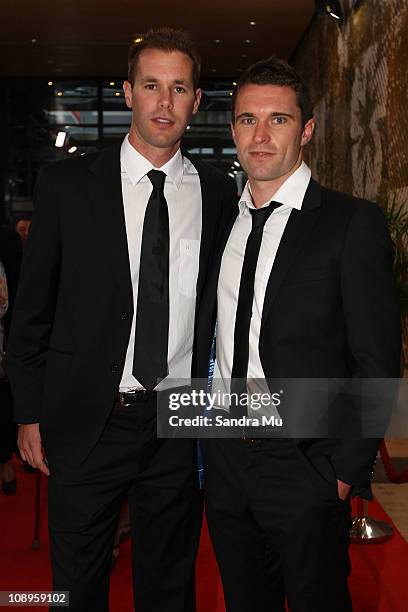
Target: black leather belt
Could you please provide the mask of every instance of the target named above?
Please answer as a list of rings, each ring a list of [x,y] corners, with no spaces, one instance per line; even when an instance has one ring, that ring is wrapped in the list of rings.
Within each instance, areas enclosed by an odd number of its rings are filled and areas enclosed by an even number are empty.
[[[123,392],[119,392],[117,398],[117,407],[125,407],[140,403],[145,403],[156,397],[157,393],[156,391],[138,390]]]

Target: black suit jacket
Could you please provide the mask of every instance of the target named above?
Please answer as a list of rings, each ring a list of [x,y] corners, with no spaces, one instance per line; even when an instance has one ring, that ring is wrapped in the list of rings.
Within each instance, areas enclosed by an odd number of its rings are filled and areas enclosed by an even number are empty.
[[[120,147],[116,146],[103,152],[55,162],[42,170],[36,187],[34,215],[25,252],[8,347],[7,369],[13,391],[16,422],[23,423],[40,422],[42,440],[48,455],[63,455],[75,465],[84,459],[98,440],[114,403],[123,370],[134,308],[121,185]],[[234,181],[211,166],[192,160],[199,174],[202,196],[202,231],[197,289],[197,311],[212,248],[236,192]]]
[[[396,298],[392,271],[393,249],[384,217],[380,209],[372,203],[324,188],[311,179],[300,211],[292,210],[278,249],[266,289],[259,342],[260,357],[266,378],[398,378],[400,374],[400,316]],[[323,447],[329,452],[337,478],[354,485],[355,494],[369,490],[371,469],[380,442],[375,439],[331,440]],[[236,208],[220,246],[217,262],[200,307],[197,329],[197,348],[194,360],[195,377],[204,377],[207,367],[211,333],[207,330],[215,328],[217,285],[222,253],[237,214]],[[306,455],[313,448],[313,440],[294,440]]]

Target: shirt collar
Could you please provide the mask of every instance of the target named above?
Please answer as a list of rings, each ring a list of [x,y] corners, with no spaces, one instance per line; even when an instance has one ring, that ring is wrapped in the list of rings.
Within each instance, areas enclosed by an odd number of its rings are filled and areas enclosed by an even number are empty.
[[[165,173],[167,178],[169,178],[179,190],[183,179],[184,161],[183,157],[179,148],[168,162],[159,168],[157,168],[134,148],[129,141],[128,133],[122,142],[120,156],[122,173],[124,171],[134,186],[141,181],[151,169],[159,170]]]
[[[311,170],[303,160],[298,169],[291,175],[286,180],[276,192],[268,201],[264,203],[262,207],[269,205],[271,201],[278,202],[283,205],[279,210],[287,207],[301,210],[304,197],[311,178]],[[239,202],[239,207],[240,213],[244,212],[249,208],[255,208],[253,203],[249,181],[247,181]]]

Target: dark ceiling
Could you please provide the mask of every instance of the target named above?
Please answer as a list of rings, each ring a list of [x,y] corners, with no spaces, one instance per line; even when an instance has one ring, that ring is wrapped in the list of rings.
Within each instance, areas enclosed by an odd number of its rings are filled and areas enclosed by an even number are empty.
[[[2,0],[0,11],[0,76],[15,76],[73,77],[82,76],[120,76],[125,74],[127,50],[133,39],[151,27],[166,25],[184,28],[190,32],[203,55],[203,78],[234,77],[248,64],[274,53],[287,59],[294,50],[314,13],[314,0],[234,0],[230,2],[207,0],[201,3],[181,0],[172,3],[165,0],[146,1],[128,0],[27,0]]]

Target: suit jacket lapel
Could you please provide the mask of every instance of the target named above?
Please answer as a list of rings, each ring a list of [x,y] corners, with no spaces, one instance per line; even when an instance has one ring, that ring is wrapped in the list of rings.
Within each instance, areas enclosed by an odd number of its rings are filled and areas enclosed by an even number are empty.
[[[91,180],[89,182],[89,195],[91,208],[101,239],[101,248],[105,250],[110,263],[109,267],[121,293],[132,302],[132,288],[128,248],[123,204],[121,180],[120,149],[120,143],[111,148],[104,150],[89,167]]]
[[[291,266],[316,223],[319,218],[319,210],[321,202],[321,188],[312,178],[306,191],[301,210],[294,209],[292,210],[281,240],[278,249],[268,282],[265,295],[261,326],[261,333],[264,326],[273,302]]]

